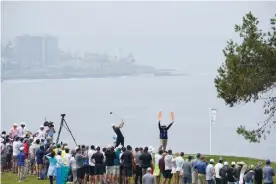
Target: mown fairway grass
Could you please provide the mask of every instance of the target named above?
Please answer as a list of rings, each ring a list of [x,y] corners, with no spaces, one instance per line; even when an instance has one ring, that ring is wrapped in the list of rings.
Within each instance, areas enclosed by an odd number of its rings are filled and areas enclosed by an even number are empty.
[[[220,158],[218,157],[223,157],[223,160],[227,161],[230,163],[233,161],[237,162],[239,161],[243,161],[248,165],[252,165],[250,164],[257,165],[255,164],[259,161],[262,161],[264,165],[265,161],[265,160],[258,159],[252,158],[241,157],[225,156],[210,155],[206,155],[207,161],[208,161],[212,158],[216,161]],[[18,178],[16,174],[11,174],[13,173],[10,172],[2,174],[1,179],[1,184],[14,184],[18,183]],[[38,179],[34,176],[30,176],[22,183],[27,184],[49,184],[49,181],[47,180],[36,180]],[[274,161],[271,165],[274,169],[276,172],[276,164]],[[276,183],[276,177],[274,177],[274,183]],[[186,158],[187,154],[185,157]],[[133,183],[132,181],[131,183]]]

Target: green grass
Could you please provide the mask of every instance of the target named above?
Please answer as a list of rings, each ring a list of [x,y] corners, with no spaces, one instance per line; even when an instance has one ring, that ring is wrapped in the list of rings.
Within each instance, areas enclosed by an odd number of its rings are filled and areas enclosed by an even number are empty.
[[[232,161],[238,162],[239,161],[243,161],[248,165],[256,165],[258,161],[262,161],[264,165],[265,161],[266,160],[257,159],[253,158],[241,157],[225,156],[221,156],[223,157],[223,160],[228,161],[229,165]],[[12,174],[11,172],[6,173],[2,174],[1,179],[1,184],[14,184],[18,183],[18,178],[16,174]],[[49,184],[49,180],[37,180],[37,177],[33,176],[29,176],[23,183],[26,184]],[[206,155],[206,157],[208,162],[211,158],[215,160],[217,162],[220,156],[214,155]],[[274,161],[271,165],[274,169],[276,172],[276,164]],[[274,177],[274,183],[276,183],[276,177]],[[186,154],[185,158],[187,156]]]

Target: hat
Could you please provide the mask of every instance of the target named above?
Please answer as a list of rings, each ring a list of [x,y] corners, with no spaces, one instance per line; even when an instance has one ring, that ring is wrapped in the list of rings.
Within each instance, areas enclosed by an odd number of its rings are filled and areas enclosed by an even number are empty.
[[[235,162],[231,162],[232,167],[233,166],[237,164]]]
[[[42,126],[41,124],[40,128],[44,128],[43,124]]]
[[[21,122],[20,125],[25,125],[25,123],[23,122]]]
[[[269,159],[267,159],[266,162],[267,166],[268,165],[271,163]]]
[[[112,127],[116,126],[114,125],[116,124],[111,124]]]
[[[151,167],[147,168],[147,172],[151,172],[151,168],[149,168]]]
[[[110,145],[108,145],[107,149],[111,149],[113,147]]]
[[[14,122],[13,126],[17,126],[16,122],[15,124]]]
[[[223,161],[223,158],[221,157],[220,156],[219,161]]]
[[[226,162],[225,160],[224,165],[227,166],[228,164],[227,160]]]
[[[215,162],[214,159],[210,159],[210,163],[214,163]]]
[[[154,150],[154,149],[151,145],[150,147],[149,145],[148,152],[152,153]]]
[[[20,147],[20,151],[23,151],[24,149],[24,147]]]

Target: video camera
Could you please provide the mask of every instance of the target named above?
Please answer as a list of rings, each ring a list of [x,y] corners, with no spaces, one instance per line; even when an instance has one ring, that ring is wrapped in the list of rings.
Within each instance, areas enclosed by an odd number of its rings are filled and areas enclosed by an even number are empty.
[[[54,122],[49,121],[45,121],[44,124],[44,126],[53,127],[54,127]]]

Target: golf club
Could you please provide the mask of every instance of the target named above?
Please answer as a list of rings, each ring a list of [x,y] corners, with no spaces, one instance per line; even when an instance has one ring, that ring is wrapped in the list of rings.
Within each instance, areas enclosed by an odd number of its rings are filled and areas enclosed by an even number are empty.
[[[110,112],[110,115],[113,115],[123,120],[123,118],[122,117],[118,115],[113,112]]]

